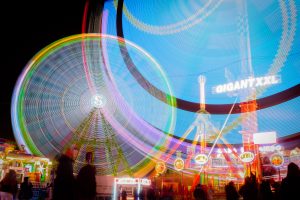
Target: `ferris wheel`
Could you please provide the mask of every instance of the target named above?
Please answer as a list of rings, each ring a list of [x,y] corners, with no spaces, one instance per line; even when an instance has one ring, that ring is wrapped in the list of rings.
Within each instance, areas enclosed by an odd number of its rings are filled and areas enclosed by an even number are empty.
[[[35,55],[22,72],[15,87],[12,104],[12,120],[15,137],[19,145],[24,144],[27,151],[36,155],[42,155],[53,158],[57,155],[70,149],[76,149],[75,172],[79,170],[85,163],[85,154],[93,151],[93,158],[98,174],[107,175],[133,174],[138,173],[145,174],[152,169],[151,158],[163,152],[161,147],[170,142],[165,132],[171,132],[175,124],[175,108],[159,101],[158,101],[142,88],[130,74],[126,67],[121,54],[122,50],[121,46],[126,43],[126,47],[132,57],[143,69],[145,73],[150,73],[158,86],[172,94],[168,81],[158,63],[146,52],[135,44],[113,36],[97,34],[82,34],[64,38],[51,44]],[[166,97],[161,97],[172,103],[173,99]]]

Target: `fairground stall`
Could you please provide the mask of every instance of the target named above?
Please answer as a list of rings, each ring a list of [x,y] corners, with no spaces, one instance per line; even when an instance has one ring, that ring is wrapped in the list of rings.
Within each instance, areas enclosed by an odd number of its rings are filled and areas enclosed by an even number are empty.
[[[37,199],[41,197],[45,197],[47,188],[46,188],[50,181],[50,175],[52,168],[52,162],[48,158],[36,156],[27,153],[23,150],[17,150],[16,145],[12,142],[6,140],[0,144],[1,151],[0,152],[0,172],[3,179],[4,175],[11,169],[15,171],[17,175],[17,180],[19,184],[23,182],[24,177],[29,177],[29,181],[33,184],[33,197]]]
[[[118,178],[115,178],[114,180],[113,193],[113,200],[122,199],[124,198],[121,196],[126,196],[127,199],[145,199],[147,193],[147,189],[151,184],[151,180],[144,178],[139,178],[122,177]]]
[[[15,153],[14,151],[7,154],[5,160],[8,169],[12,169],[16,171],[18,176],[18,181],[23,181],[24,176],[25,177],[29,177],[29,180],[33,183],[46,183],[48,182],[50,178],[50,174],[52,167],[52,163],[48,158],[42,157],[32,156],[34,155],[24,153],[16,152]]]
[[[16,143],[12,141],[5,139],[0,138],[0,181],[3,178],[7,170],[6,159],[6,155],[10,152],[14,151],[16,148]]]

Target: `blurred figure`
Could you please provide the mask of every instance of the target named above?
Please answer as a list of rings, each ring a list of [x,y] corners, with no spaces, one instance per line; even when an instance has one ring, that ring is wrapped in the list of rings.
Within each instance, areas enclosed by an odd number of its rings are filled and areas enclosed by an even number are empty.
[[[137,200],[139,196],[139,195],[137,191],[137,188],[134,188],[133,192],[133,196],[134,198],[132,199]]]
[[[29,181],[29,177],[25,177],[23,183],[21,185],[19,195],[19,199],[22,200],[28,200],[32,198],[33,196],[33,192],[32,190],[33,186],[31,182]]]
[[[214,198],[214,190],[212,185],[209,185],[207,189],[207,199],[209,200],[213,200]]]
[[[87,152],[86,155],[86,162],[87,164],[83,167],[80,170],[77,176],[77,191],[79,200],[92,200],[96,199],[96,167],[91,164],[93,159],[92,160],[93,157],[92,152]]]
[[[155,200],[156,199],[155,190],[153,185],[152,184],[147,193],[147,200]]]
[[[206,192],[201,184],[198,184],[195,189],[193,193],[194,198],[197,200],[207,200],[207,196]]]
[[[167,192],[167,199],[169,200],[173,200],[174,198],[174,192],[173,187],[171,184]]]
[[[122,200],[127,200],[127,194],[126,190],[122,190],[121,196]]]
[[[263,180],[260,185],[259,192],[259,196],[261,200],[272,200],[273,198],[273,196],[270,183],[268,180]]]
[[[280,198],[280,183],[279,182],[275,182],[275,180],[272,184],[273,190],[274,191],[273,194],[273,199],[275,200],[279,200]]]
[[[225,186],[226,198],[228,200],[237,200],[239,199],[239,195],[237,191],[233,181],[231,181],[228,183],[229,184]]]
[[[11,199],[15,199],[18,189],[17,181],[16,177],[16,173],[15,171],[10,169],[8,173],[5,175],[3,179],[0,183],[0,198],[1,200],[4,199],[10,200]]]
[[[65,199],[71,200],[75,199],[75,179],[73,173],[73,159],[66,155],[62,154],[58,159],[58,165],[56,171],[56,176],[54,180],[53,195],[53,200],[67,200]]]
[[[255,175],[251,174],[251,176],[245,178],[245,182],[243,186],[240,188],[239,193],[243,198],[245,200],[257,200],[258,196],[258,189]]]
[[[299,199],[300,185],[300,175],[299,168],[295,163],[291,162],[288,166],[287,176],[282,181],[280,189],[280,198],[283,199],[288,199],[290,200],[295,199]]]
[[[138,195],[139,200],[144,200],[146,196],[145,192],[146,190],[142,188],[139,194]]]
[[[272,176],[276,174],[277,172],[276,168],[272,165],[269,157],[267,156],[265,156],[262,161],[262,175],[265,176]]]

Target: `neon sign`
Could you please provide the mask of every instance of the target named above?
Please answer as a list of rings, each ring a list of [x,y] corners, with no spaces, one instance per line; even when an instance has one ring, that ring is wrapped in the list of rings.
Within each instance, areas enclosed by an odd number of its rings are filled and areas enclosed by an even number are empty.
[[[283,165],[284,161],[284,157],[280,154],[277,153],[272,155],[270,161],[271,159],[271,164],[275,167],[279,167]]]
[[[207,155],[203,154],[197,154],[194,158],[194,159],[197,164],[201,164],[202,165],[207,163],[208,162],[208,158]]]
[[[253,161],[255,156],[252,152],[245,152],[241,154],[240,153],[240,157],[239,155],[241,161],[245,163],[249,163]]]
[[[271,146],[263,146],[259,147],[259,151],[262,152],[271,152],[280,151],[284,148],[280,145],[273,145]]]
[[[156,172],[160,174],[163,174],[166,170],[166,164],[163,162],[157,162],[156,166],[155,167]]]
[[[176,158],[174,162],[174,166],[175,170],[180,171],[184,169],[184,160],[180,158]]]
[[[119,184],[124,185],[136,185],[134,184],[147,185],[147,186],[151,185],[151,180],[147,179],[134,178],[130,178],[124,177],[126,178],[115,178],[115,183],[121,185]]]
[[[280,76],[270,75],[272,76],[255,77],[257,78],[251,77],[250,77],[247,79],[237,81],[219,85],[213,88],[213,93],[220,93],[231,92],[243,89],[251,88],[260,87],[277,84],[280,83]]]

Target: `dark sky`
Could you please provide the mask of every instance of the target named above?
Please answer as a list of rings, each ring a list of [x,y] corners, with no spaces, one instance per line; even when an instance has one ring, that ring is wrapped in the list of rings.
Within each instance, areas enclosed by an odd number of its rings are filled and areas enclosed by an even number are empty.
[[[11,104],[11,99],[14,86],[19,75],[29,60],[44,47],[57,40],[70,35],[81,33],[81,26],[85,0],[49,0],[44,1],[40,0],[18,1],[10,0],[5,3],[1,3],[1,48],[1,87],[2,91],[0,93],[0,138],[14,139],[12,130],[10,110]]]

